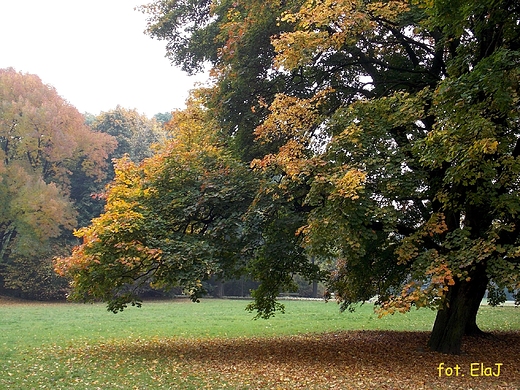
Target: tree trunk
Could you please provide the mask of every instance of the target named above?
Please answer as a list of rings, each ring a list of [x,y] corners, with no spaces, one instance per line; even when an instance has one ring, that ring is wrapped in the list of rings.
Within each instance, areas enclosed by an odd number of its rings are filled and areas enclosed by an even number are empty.
[[[215,283],[212,295],[215,298],[222,298],[224,295],[224,282],[221,280],[215,280]]]
[[[465,335],[482,335],[483,333],[478,327],[476,323],[476,316],[487,287],[488,281],[484,264],[478,263],[474,271],[470,272],[470,280],[456,281],[455,285],[451,286],[445,301],[443,308],[438,311],[430,338],[428,344],[429,349],[433,351],[450,354],[461,354],[461,349],[462,337]]]

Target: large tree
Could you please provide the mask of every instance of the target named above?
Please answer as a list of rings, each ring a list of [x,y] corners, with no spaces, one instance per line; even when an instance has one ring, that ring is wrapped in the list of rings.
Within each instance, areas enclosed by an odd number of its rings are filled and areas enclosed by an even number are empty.
[[[264,164],[276,164],[285,174],[286,180],[307,181],[311,187],[305,203],[313,207],[304,230],[309,251],[339,259],[331,281],[331,289],[346,308],[377,294],[381,312],[406,311],[412,306],[436,308],[438,312],[429,343],[431,350],[449,353],[459,353],[463,334],[481,334],[475,320],[478,309],[489,283],[515,291],[520,289],[519,226],[520,132],[518,120],[520,9],[514,1],[417,1],[361,2],[346,0],[341,2],[314,1],[304,4],[299,12],[286,14],[284,18],[296,24],[297,30],[274,38],[277,65],[286,69],[305,68],[327,70],[330,76],[310,99],[300,99],[284,94],[278,96],[271,108],[272,114],[256,132],[262,138],[283,137],[287,142],[277,153],[264,159]],[[324,149],[313,147],[313,141],[325,137],[329,138]]]
[[[35,258],[46,257],[50,266],[50,254],[57,238],[75,228],[77,211],[70,199],[73,172],[83,172],[87,176],[99,179],[104,176],[108,153],[113,150],[115,143],[111,136],[93,133],[84,123],[84,118],[78,111],[59,96],[54,88],[44,84],[36,75],[18,73],[12,69],[1,69],[0,75],[0,262],[6,281],[15,286],[19,279],[8,271],[9,267],[24,267]]]
[[[158,0],[143,9],[151,15],[149,32],[168,41],[169,54],[192,71],[211,61],[216,87],[202,90],[206,100],[180,123],[183,136],[140,167],[122,159],[104,216],[78,233],[86,241],[70,257],[58,263],[58,269],[74,278],[77,293],[83,296],[107,299],[115,310],[136,299],[126,293],[135,281],[161,280],[168,285],[183,284],[197,297],[202,276],[220,272],[226,264],[244,268],[263,281],[252,307],[267,317],[276,309],[276,293],[289,283],[292,272],[316,274],[305,257],[312,254],[335,263],[328,285],[345,309],[377,295],[381,313],[409,310],[412,306],[438,309],[429,345],[432,350],[458,354],[463,334],[480,334],[475,318],[487,286],[520,290],[519,227],[520,132],[518,121],[519,6],[515,1],[403,1],[312,0],[298,3],[276,2],[212,2]],[[246,147],[241,157],[263,172],[253,201],[244,167],[224,152],[223,144]],[[194,135],[204,134],[200,129],[217,129],[218,137],[196,144],[188,151],[180,146]],[[267,48],[266,30],[274,45]],[[214,150],[206,141],[220,144]],[[252,146],[253,136],[261,142]],[[230,206],[237,214],[228,214]]]
[[[169,52],[177,62],[184,61],[191,70],[211,61],[216,72],[216,96],[227,97],[212,107],[219,118],[232,121],[231,133],[249,141],[251,125],[257,126],[256,136],[268,145],[259,152],[276,151],[254,162],[254,166],[272,171],[282,191],[296,190],[299,210],[308,214],[299,233],[305,236],[306,249],[318,255],[338,260],[329,286],[345,307],[377,295],[383,312],[428,306],[439,310],[429,344],[431,350],[459,353],[462,334],[480,334],[476,321],[478,307],[488,285],[518,291],[520,266],[518,257],[519,161],[520,148],[518,123],[519,5],[512,0],[444,1],[394,1],[316,0],[300,3],[256,2],[171,2],[158,0],[144,9],[151,14],[149,33],[168,41]],[[250,34],[265,23],[275,49],[265,48],[265,38],[255,43],[264,50],[255,57]],[[244,118],[248,105],[257,116],[242,123],[233,118]],[[255,104],[247,96],[268,90],[267,99],[262,94]],[[193,24],[188,22],[194,12],[199,19]],[[265,9],[273,11],[270,18],[263,18]],[[236,87],[237,80],[248,80],[241,88]],[[265,105],[269,105],[271,114],[266,118]]]

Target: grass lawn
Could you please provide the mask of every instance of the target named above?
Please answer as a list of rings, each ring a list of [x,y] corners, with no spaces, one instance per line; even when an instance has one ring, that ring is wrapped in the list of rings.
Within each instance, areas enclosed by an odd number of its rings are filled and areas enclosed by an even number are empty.
[[[0,299],[0,389],[249,389],[400,389],[404,387],[411,389],[520,389],[520,309],[512,307],[481,307],[478,319],[481,329],[494,332],[491,339],[466,339],[462,356],[447,356],[426,351],[424,347],[435,316],[434,311],[422,310],[378,319],[371,305],[362,306],[354,313],[339,313],[337,304],[318,301],[286,301],[286,312],[268,320],[252,320],[253,315],[244,310],[247,302],[240,300],[204,300],[198,305],[185,300],[146,302],[141,309],[131,308],[115,315],[106,311],[104,305],[55,304],[10,302]]]

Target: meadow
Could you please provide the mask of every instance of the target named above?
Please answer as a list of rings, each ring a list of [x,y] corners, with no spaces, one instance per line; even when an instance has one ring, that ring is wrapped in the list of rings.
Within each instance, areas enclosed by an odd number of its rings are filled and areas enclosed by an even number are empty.
[[[268,320],[253,320],[253,314],[245,311],[246,301],[207,299],[198,304],[183,300],[145,302],[142,308],[129,308],[122,313],[110,314],[102,304],[87,305],[67,303],[33,303],[0,299],[0,389],[9,389],[317,389],[453,389],[520,389],[520,309],[513,307],[482,307],[477,318],[481,328],[492,333],[488,339],[465,339],[462,356],[448,356],[426,351],[425,346],[436,313],[429,310],[414,310],[409,313],[378,318],[370,304],[362,306],[353,313],[340,313],[335,303],[319,301],[285,301],[286,312]]]

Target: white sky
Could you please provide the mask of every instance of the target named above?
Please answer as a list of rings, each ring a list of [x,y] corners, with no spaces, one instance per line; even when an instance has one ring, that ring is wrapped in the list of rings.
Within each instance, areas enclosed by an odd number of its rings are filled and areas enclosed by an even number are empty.
[[[165,42],[155,40],[144,34],[146,26],[146,16],[135,10],[135,6],[148,3],[152,0],[0,0],[0,68],[12,67],[24,73],[37,74],[44,83],[54,86],[60,95],[80,111],[95,114],[113,109],[118,105],[130,109],[136,109],[150,117],[157,113],[183,107],[189,91],[197,81],[205,81],[205,76],[189,77],[179,69],[173,67],[165,56]]]

